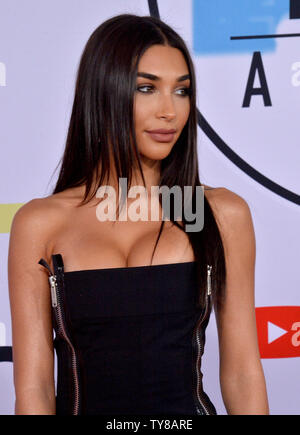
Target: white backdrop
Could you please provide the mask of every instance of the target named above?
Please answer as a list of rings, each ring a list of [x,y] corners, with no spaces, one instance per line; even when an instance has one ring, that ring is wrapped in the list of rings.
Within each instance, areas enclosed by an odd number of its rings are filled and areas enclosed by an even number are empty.
[[[0,172],[0,385],[0,414],[14,414],[13,363],[9,361],[12,341],[7,279],[7,258],[10,223],[16,208],[32,199],[49,195],[55,184],[57,174],[50,178],[63,152],[73,96],[76,70],[84,46],[92,31],[108,18],[121,13],[132,13],[140,15],[158,14],[184,38],[194,60],[197,75],[199,120],[199,156],[200,178],[203,183],[215,187],[224,186],[242,196],[248,203],[251,210],[255,229],[257,250],[256,263],[255,298],[260,349],[267,385],[271,414],[300,414],[300,391],[299,358],[300,354],[299,231],[300,152],[299,147],[300,57],[299,51],[300,17],[299,1],[277,0],[195,0],[131,1],[113,0],[107,3],[100,0],[0,0],[0,139],[1,149]],[[221,395],[219,381],[218,341],[214,313],[207,329],[206,347],[202,365],[204,376],[204,388],[216,407],[218,414],[226,414]]]

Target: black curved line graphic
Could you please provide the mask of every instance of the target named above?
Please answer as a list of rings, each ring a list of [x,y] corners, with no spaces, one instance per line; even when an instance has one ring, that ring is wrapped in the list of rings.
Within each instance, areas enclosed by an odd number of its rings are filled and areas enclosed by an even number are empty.
[[[12,362],[12,347],[10,346],[0,346],[0,362]]]
[[[250,177],[259,183],[280,196],[290,201],[300,205],[300,196],[286,189],[265,176],[250,165],[229,147],[213,129],[206,120],[201,113],[197,109],[198,119],[198,124],[209,138],[222,153],[233,163],[243,171]]]
[[[148,0],[149,9],[151,17],[152,16],[158,18],[160,18],[160,16],[157,1],[155,0]]]
[[[250,177],[263,186],[281,197],[298,205],[300,205],[300,196],[297,194],[281,186],[264,175],[255,169],[244,160],[228,146],[207,121],[197,108],[197,117],[199,126],[211,141],[229,160]],[[148,0],[150,15],[159,19],[160,17],[157,0]]]

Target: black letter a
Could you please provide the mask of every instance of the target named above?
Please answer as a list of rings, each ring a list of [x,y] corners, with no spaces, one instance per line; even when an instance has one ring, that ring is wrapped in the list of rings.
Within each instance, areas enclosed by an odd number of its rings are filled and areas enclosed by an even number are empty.
[[[262,95],[264,100],[264,106],[272,106],[271,101],[266,79],[264,69],[260,52],[254,52],[247,84],[243,103],[242,107],[249,107],[252,95]],[[254,83],[256,70],[257,70],[259,77],[260,82],[262,87],[256,88],[253,87]]]

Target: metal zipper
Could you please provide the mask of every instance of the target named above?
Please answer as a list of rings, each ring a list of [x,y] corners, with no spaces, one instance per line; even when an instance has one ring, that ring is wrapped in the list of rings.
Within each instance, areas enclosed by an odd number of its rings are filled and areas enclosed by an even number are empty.
[[[60,301],[60,296],[58,287],[57,282],[57,275],[53,274],[49,266],[43,258],[38,262],[47,268],[49,272],[49,280],[51,292],[51,301],[56,317],[58,327],[58,331],[61,331],[63,337],[70,347],[72,354],[72,370],[74,382],[74,398],[73,415],[77,415],[79,410],[79,380],[77,370],[78,365],[75,350],[69,338],[65,328],[61,306]]]
[[[51,295],[52,307],[55,308],[57,307],[57,303],[56,286],[56,276],[54,275],[50,275],[49,278],[50,285],[51,291]]]
[[[208,300],[211,294],[211,276],[212,266],[207,264],[207,288],[205,300],[206,301],[204,314],[198,322],[196,329],[196,333],[197,351],[198,349],[197,356],[196,365],[197,381],[196,388],[197,398],[201,406],[204,411],[205,415],[210,415],[210,413],[201,397],[200,390],[199,362],[202,352],[202,345],[199,334],[201,324],[203,323],[207,316],[209,302]],[[201,410],[196,406],[197,413],[202,414]]]

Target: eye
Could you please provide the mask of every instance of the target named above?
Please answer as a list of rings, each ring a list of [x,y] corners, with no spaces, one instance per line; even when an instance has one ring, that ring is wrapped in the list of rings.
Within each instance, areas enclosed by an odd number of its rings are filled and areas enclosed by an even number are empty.
[[[145,92],[140,89],[146,88],[150,88],[153,89],[153,86],[149,85],[143,85],[141,86],[137,86],[137,87],[136,89],[140,92],[144,93],[148,93],[149,92]]]
[[[179,94],[179,95],[183,97],[187,96],[191,94],[191,88],[189,87],[184,87],[179,89],[176,91],[180,91],[183,93]],[[137,86],[136,90],[142,93],[150,93],[146,91],[141,90],[147,88],[151,90],[152,90],[155,88],[151,85],[140,85],[142,86]]]
[[[180,89],[179,90],[179,91],[183,91],[183,95],[182,93],[181,96],[187,96],[191,94],[191,88],[189,87],[185,87]]]

